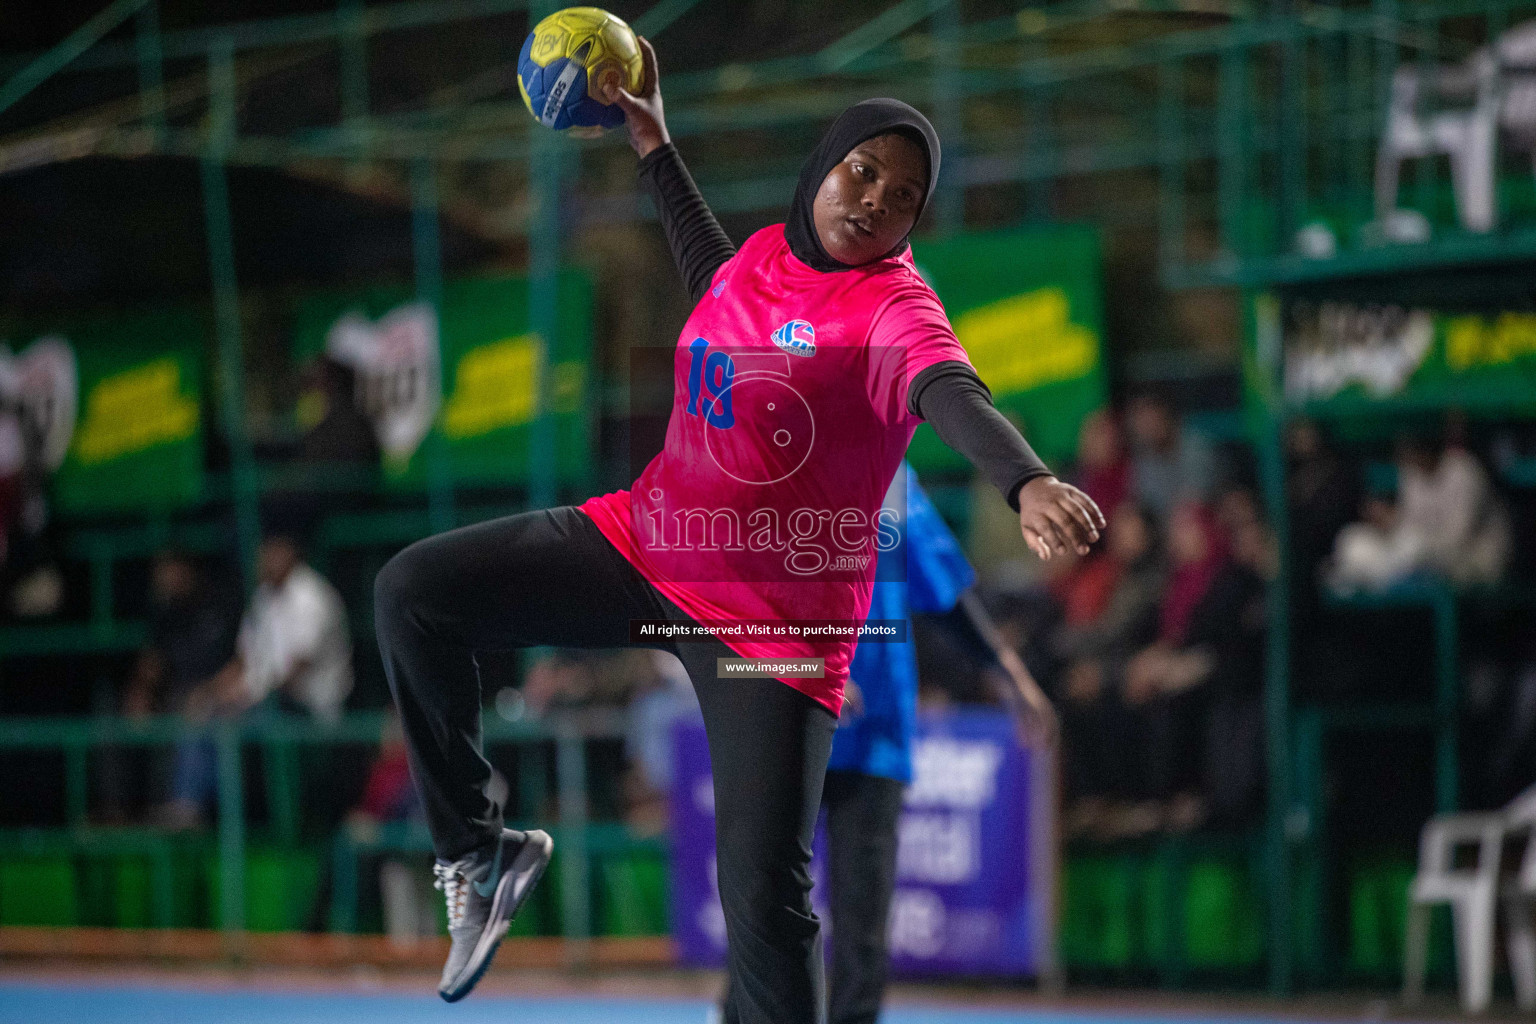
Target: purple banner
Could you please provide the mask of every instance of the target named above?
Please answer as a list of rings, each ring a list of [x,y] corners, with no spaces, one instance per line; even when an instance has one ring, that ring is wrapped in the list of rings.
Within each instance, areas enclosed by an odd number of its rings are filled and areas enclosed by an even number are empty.
[[[1048,753],[1021,748],[1010,718],[999,711],[966,711],[922,716],[914,743],[914,783],[908,788],[899,827],[897,882],[890,915],[891,962],[896,973],[911,975],[1037,975],[1047,968],[1054,882],[1051,758]],[[726,939],[715,877],[713,795],[708,752],[702,723],[692,720],[679,723],[674,734],[675,773],[672,800],[672,926],[682,962],[700,966],[723,965]],[[814,848],[812,902],[828,933],[825,830],[819,828]]]

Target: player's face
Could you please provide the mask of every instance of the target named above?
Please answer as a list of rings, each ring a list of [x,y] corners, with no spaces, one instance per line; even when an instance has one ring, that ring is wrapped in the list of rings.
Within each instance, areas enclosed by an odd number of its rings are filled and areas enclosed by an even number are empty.
[[[815,198],[813,214],[819,240],[829,256],[846,265],[861,265],[881,258],[910,233],[926,193],[926,161],[922,148],[905,136],[887,133],[861,143],[827,174]]]

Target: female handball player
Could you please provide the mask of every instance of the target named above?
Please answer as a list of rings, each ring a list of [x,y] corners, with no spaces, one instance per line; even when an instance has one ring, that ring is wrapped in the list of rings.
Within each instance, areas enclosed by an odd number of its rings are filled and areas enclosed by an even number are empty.
[[[1039,558],[1088,549],[1105,526],[1102,514],[1084,493],[1056,479],[994,406],[934,295],[915,269],[906,241],[934,190],[940,166],[940,141],[924,115],[900,101],[873,98],[838,116],[804,164],[786,221],[757,231],[737,250],[717,223],[667,136],[655,52],[642,40],[646,76],[640,93],[614,92],[671,249],[695,305],[674,350],[675,394],[663,449],[630,487],[571,507],[536,510],[430,537],[403,550],[380,571],[375,586],[377,636],[438,857],[435,873],[448,901],[451,949],[438,992],[451,1002],[471,991],[551,855],[550,836],[503,827],[507,785],[481,754],[481,687],[474,652],[546,645],[575,648],[646,646],[674,652],[692,678],[705,721],[714,777],[718,879],[728,944],[728,1024],[810,1024],[825,1019],[825,981],[818,922],[809,903],[812,836],[849,665],[869,607],[877,554],[891,537],[880,508],[915,428],[923,420],[983,472],[1018,512],[1022,533]],[[636,625],[661,622],[689,628],[704,639],[637,636]],[[780,663],[752,676],[747,658]]]

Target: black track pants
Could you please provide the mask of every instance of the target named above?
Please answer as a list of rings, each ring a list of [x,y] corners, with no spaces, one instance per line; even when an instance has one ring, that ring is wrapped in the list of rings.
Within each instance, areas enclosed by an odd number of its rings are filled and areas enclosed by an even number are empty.
[[[887,936],[889,913],[894,892],[897,861],[897,830],[905,785],[895,780],[848,771],[828,771],[824,785],[823,806],[827,814],[832,959],[829,1024],[872,1024],[878,1019],[889,972]],[[728,1008],[735,987],[728,981],[724,1003]]]
[[[889,971],[887,941],[889,912],[895,885],[897,861],[897,829],[904,788],[897,780],[846,771],[828,771],[822,800],[827,813],[832,961],[830,1024],[873,1024],[878,1018]]]
[[[564,507],[536,511],[459,529],[418,542],[398,554],[381,570],[375,585],[376,629],[386,673],[400,713],[414,777],[422,796],[438,857],[452,861],[488,842],[500,830],[507,786],[481,754],[481,690],[474,652],[544,645],[577,648],[629,646],[630,619],[684,619],[684,614],[638,573],[578,509]],[[818,1024],[826,1018],[819,922],[811,911],[809,863],[813,831],[836,720],[825,707],[776,679],[717,679],[716,658],[732,654],[724,644],[715,641],[657,646],[678,655],[692,679],[703,712],[712,761],[716,802],[718,879],[726,921],[733,994],[727,1024]]]

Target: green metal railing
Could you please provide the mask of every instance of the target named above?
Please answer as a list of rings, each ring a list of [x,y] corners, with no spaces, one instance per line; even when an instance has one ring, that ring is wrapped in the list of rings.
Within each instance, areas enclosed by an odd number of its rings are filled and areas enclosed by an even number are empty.
[[[224,511],[232,505],[232,474],[208,477],[202,497],[189,510],[119,525],[77,525],[64,536],[63,553],[88,565],[90,601],[85,622],[0,625],[0,657],[138,650],[148,640],[145,622],[121,617],[116,607],[115,580],[118,567],[127,562],[146,560],[168,547],[206,555],[229,552],[235,535]],[[337,553],[349,549],[376,547],[393,550],[441,530],[512,514],[527,507],[518,502],[433,505],[430,493],[426,503],[328,514],[319,521],[307,554],[322,572]],[[377,471],[353,466],[252,465],[255,498],[302,493],[313,495],[365,496],[380,494]],[[443,489],[452,498],[450,480]]]
[[[290,846],[299,839],[293,754],[296,748],[378,744],[388,721],[383,713],[353,713],[332,724],[304,718],[252,721],[234,720],[195,725],[172,715],[143,718],[0,718],[0,753],[59,752],[65,760],[65,827],[61,829],[23,829],[0,832],[0,848],[142,852],[150,854],[157,914],[168,908],[170,835],[146,829],[96,829],[89,824],[90,755],[104,749],[167,747],[188,740],[212,738],[217,754],[218,803],[216,831],[220,901],[219,926],[233,937],[244,930],[244,887],[248,834],[243,757],[245,747],[258,745],[264,752],[271,826],[279,841]],[[553,826],[560,847],[561,917],[565,939],[589,939],[591,860],[594,853],[617,847],[655,848],[655,840],[631,840],[622,825],[590,821],[586,745],[589,741],[621,738],[625,725],[622,711],[597,709],[514,723],[487,714],[482,730],[486,747],[517,746],[525,788],[521,801],[536,812],[542,805],[545,745],[553,744],[558,814]],[[372,847],[339,835],[331,848],[343,874],[331,917],[346,929],[356,926],[344,901],[356,898],[356,855]],[[387,829],[379,849],[428,851],[419,828]]]

